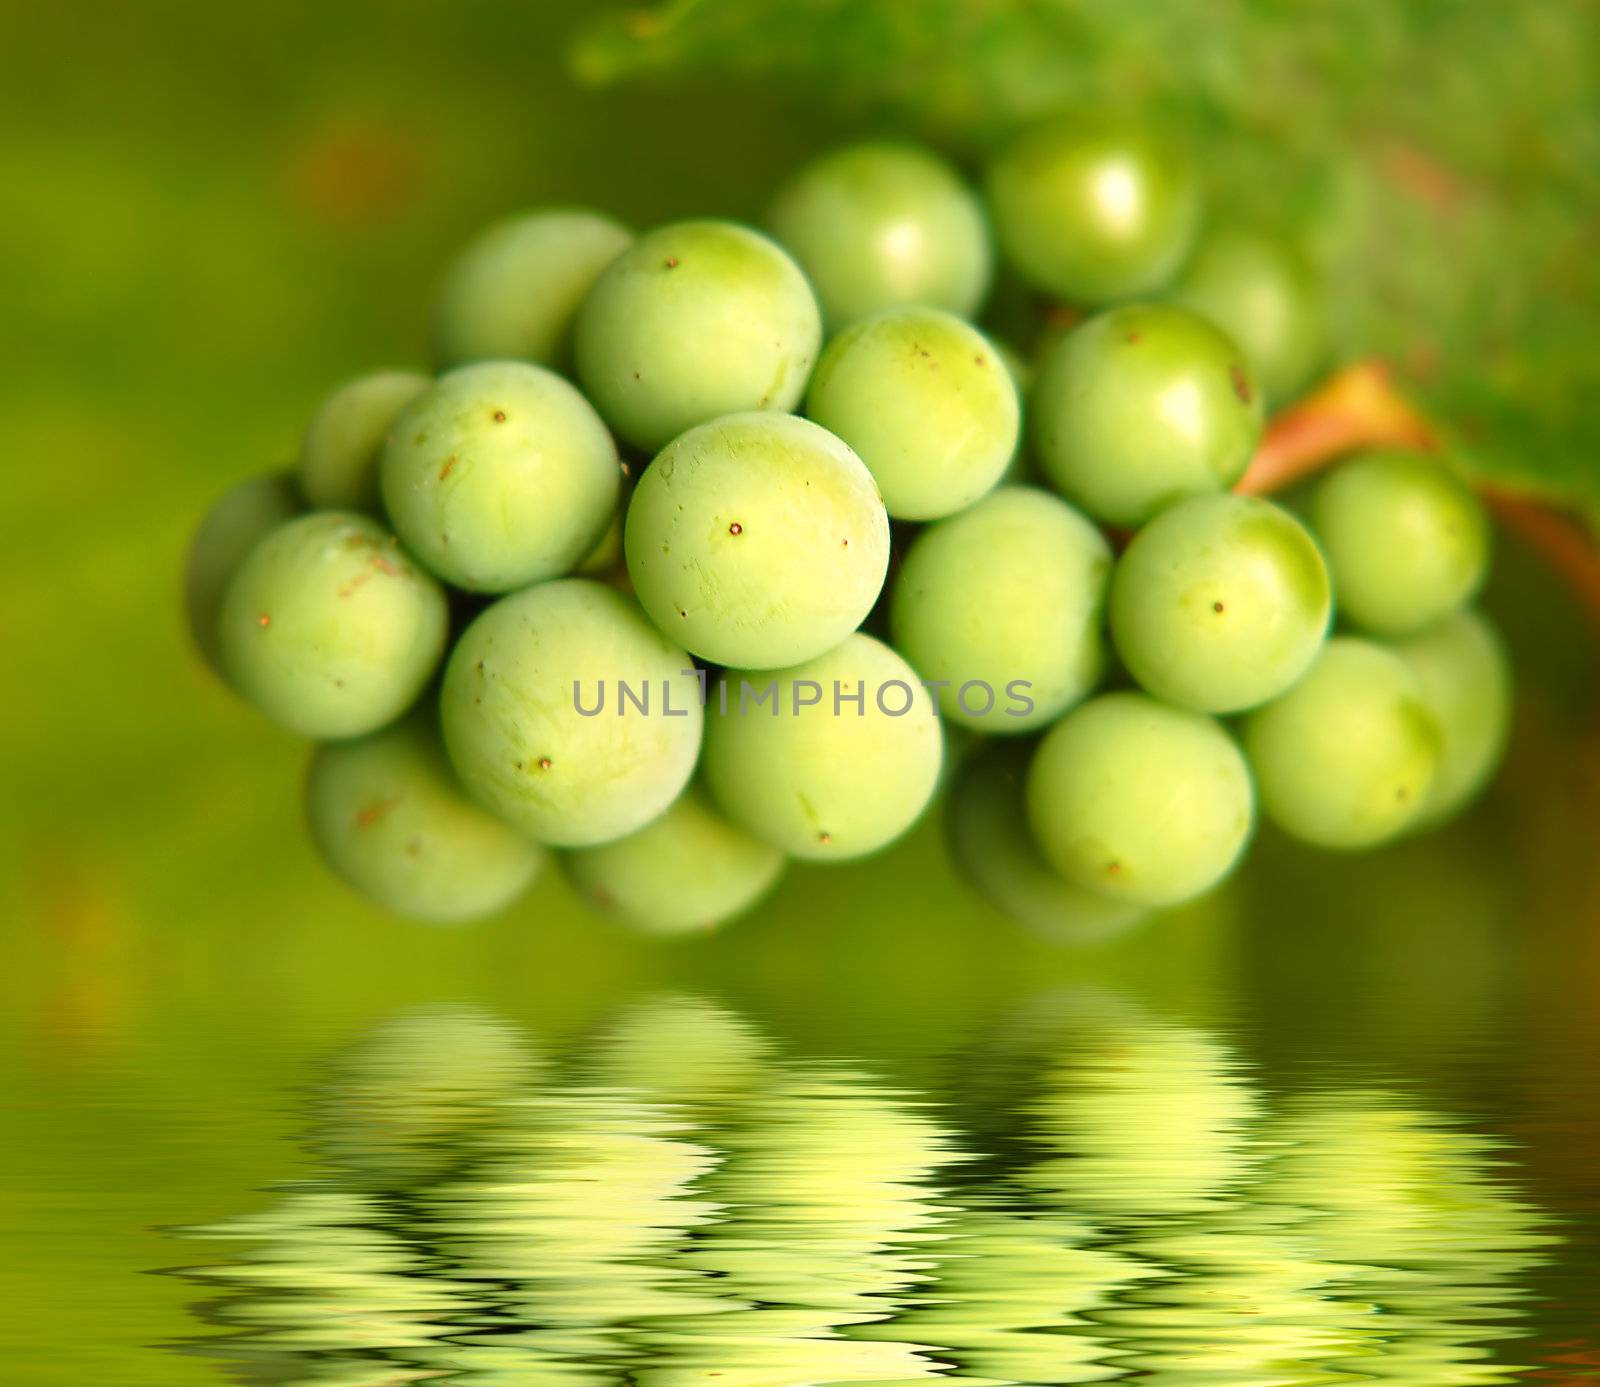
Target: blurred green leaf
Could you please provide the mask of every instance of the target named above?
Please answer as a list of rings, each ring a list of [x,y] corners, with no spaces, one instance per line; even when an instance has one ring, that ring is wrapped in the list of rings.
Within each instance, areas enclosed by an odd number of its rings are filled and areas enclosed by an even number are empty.
[[[1107,103],[1155,112],[1190,139],[1211,183],[1213,215],[1276,224],[1303,237],[1332,280],[1340,351],[1381,353],[1452,431],[1469,461],[1494,479],[1594,508],[1600,494],[1600,7],[1591,0],[1528,0],[1515,4],[1395,0],[675,0],[599,19],[575,47],[574,67],[588,82],[669,81],[706,75],[787,86],[802,100],[838,108],[864,124],[911,130],[974,159],[1019,125],[1068,103]]]

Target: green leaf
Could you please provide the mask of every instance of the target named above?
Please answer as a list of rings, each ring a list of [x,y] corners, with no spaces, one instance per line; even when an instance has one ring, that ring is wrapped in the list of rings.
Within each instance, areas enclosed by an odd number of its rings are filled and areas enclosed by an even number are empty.
[[[1600,5],[1569,0],[1453,4],[1442,0],[674,0],[598,20],[575,49],[575,69],[592,83],[710,77],[783,85],[808,102],[824,102],[867,124],[913,129],[960,155],[977,158],[1019,125],[1069,103],[1114,103],[1156,113],[1191,140],[1211,183],[1214,215],[1280,225],[1301,235],[1320,258],[1333,285],[1338,347],[1348,355],[1381,353],[1454,435],[1467,461],[1495,480],[1593,508],[1600,504]]]

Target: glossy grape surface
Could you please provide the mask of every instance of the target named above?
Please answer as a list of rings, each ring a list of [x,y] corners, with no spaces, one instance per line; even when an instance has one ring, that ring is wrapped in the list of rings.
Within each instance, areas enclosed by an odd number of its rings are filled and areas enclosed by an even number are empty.
[[[1116,309],[1092,318],[1061,336],[1043,353],[1030,400],[1033,437],[1042,474],[1064,495],[1103,523],[1129,527],[1143,524],[1165,508],[1191,496],[1227,490],[1239,479],[1254,453],[1262,428],[1263,404],[1239,347],[1208,322],[1182,308],[1150,303]]]
[[[963,510],[995,486],[1015,456],[1020,432],[1021,406],[1013,377],[992,344],[975,328],[943,310],[915,307],[885,310],[853,325],[832,340],[817,366],[806,401],[806,414],[849,444],[873,474],[890,515],[896,519],[931,520]]]
[[[1222,880],[1240,857],[1253,827],[1253,791],[1245,759],[1227,732],[1210,717],[1165,705],[1140,693],[1119,692],[1098,696],[1073,711],[1047,733],[1034,756],[1026,787],[1028,818],[1045,859],[1070,882],[1114,901],[1149,907],[1170,906],[1198,896]]]
[[[219,617],[220,652],[227,677],[250,702],[282,727],[303,735],[326,739],[359,736],[394,722],[413,704],[438,666],[446,646],[446,597],[435,580],[372,518],[347,512],[316,512],[285,522],[255,545],[228,586]]]
[[[730,413],[756,410],[789,411],[799,403],[822,342],[820,311],[810,286],[798,266],[775,242],[744,226],[724,221],[688,221],[661,227],[644,235],[602,272],[579,312],[575,361],[582,388],[613,430],[635,446],[652,453],[689,428]]]
[[[937,692],[941,714],[952,722],[989,735],[1016,734],[1047,725],[1093,689],[1104,669],[1103,617],[1112,552],[1100,531],[1058,497],[1031,488],[1006,486],[995,491],[970,509],[926,529],[913,542],[895,579],[890,612],[892,641],[925,680],[941,682]]]
[[[865,619],[882,589],[889,553],[888,518],[871,475],[848,446],[820,426],[793,416],[758,412],[726,417],[692,430],[665,448],[642,475],[630,503],[624,534],[628,571],[641,603],[660,628],[695,654],[718,664],[775,669],[809,659],[836,646]]]
[[[986,221],[977,197],[950,165],[929,151],[913,145],[873,141],[826,152],[791,176],[778,191],[766,221],[774,236],[793,254],[813,283],[829,326],[836,329],[883,308],[915,304],[935,306],[967,318],[976,312],[987,292],[992,272],[992,253]]]

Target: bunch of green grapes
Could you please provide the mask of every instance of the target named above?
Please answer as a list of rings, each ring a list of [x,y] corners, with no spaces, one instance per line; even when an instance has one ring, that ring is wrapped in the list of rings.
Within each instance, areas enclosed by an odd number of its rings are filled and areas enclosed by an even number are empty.
[[[1244,857],[1259,817],[1326,849],[1368,848],[1456,813],[1491,777],[1505,739],[1511,684],[1499,638],[1471,606],[1490,559],[1485,510],[1444,459],[1391,453],[1356,456],[1323,477],[1298,512],[1237,488],[1259,446],[1266,412],[1301,393],[1329,356],[1322,284],[1303,251],[1264,230],[1209,218],[1199,170],[1155,128],[1077,113],[1026,130],[984,169],[981,190],[935,152],[889,141],[837,149],[798,171],[777,190],[763,228],[706,218],[635,232],[605,212],[564,206],[505,218],[467,246],[443,276],[431,317],[433,370],[381,369],[341,384],[312,411],[296,470],[247,480],[218,501],[192,544],[186,599],[197,645],[226,683],[280,726],[315,740],[305,794],[312,838],[334,872],[385,910],[439,922],[496,914],[524,893],[550,855],[593,908],[657,935],[694,934],[746,912],[776,886],[790,858],[834,862],[883,851],[949,786],[951,858],[997,909],[1059,940],[1101,939],[1215,888]],[[990,290],[1009,275],[1002,337]]]

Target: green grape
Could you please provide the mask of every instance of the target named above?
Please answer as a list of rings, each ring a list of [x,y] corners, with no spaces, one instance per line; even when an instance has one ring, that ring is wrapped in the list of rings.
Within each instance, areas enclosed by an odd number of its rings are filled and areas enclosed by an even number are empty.
[[[848,446],[814,423],[790,415],[756,412],[725,417],[687,432],[665,448],[640,477],[628,510],[624,537],[628,571],[641,603],[662,630],[708,661],[748,668],[774,668],[802,662],[836,646],[865,619],[881,591],[887,568],[890,536],[886,512],[870,473]]]
[[[1093,117],[1071,116],[1043,124],[1022,135],[990,165],[986,182],[989,204],[1001,250],[1020,275],[1036,288],[1077,305],[1099,305],[1151,292],[1168,282],[1190,250],[1198,224],[1199,196],[1195,173],[1177,153],[1145,130]]]
[[[953,861],[975,890],[1003,914],[1049,938],[1072,943],[1096,942],[1120,935],[1143,917],[1143,907],[1092,893],[1063,879],[1042,857],[1027,821],[1023,792],[1032,746],[1015,742],[994,742],[981,747],[969,756],[957,774],[945,812],[946,837]]]
[[[1164,705],[1138,692],[1104,694],[1078,707],[1048,732],[1036,752],[1026,787],[1028,818],[1044,857],[1069,881],[1112,900],[1150,907],[1175,905],[1200,895],[1222,880],[1237,862],[1253,827],[1253,795],[1248,767],[1231,737],[1210,717]]]
[[[1261,434],[1263,403],[1238,348],[1211,324],[1182,308],[1152,304],[1122,307],[1088,320],[1058,338],[1042,355],[1031,400],[1034,443],[1042,472],[1057,489],[1100,521],[1117,526],[1138,526],[1180,499],[1230,489],[1248,465]]]
[[[562,370],[570,364],[574,323],[583,300],[602,271],[633,242],[633,233],[613,217],[587,208],[547,208],[506,218],[486,228],[463,249],[447,270],[432,309],[431,338],[434,357],[443,368],[484,360],[519,359]]]
[[[790,177],[778,192],[766,221],[772,233],[789,249],[812,281],[828,324],[835,328],[885,308],[914,304],[932,305],[971,318],[987,294],[993,266],[988,230],[979,201],[953,168],[931,152],[910,144],[872,141],[824,153]]]
[[[820,359],[806,401],[806,414],[849,444],[872,472],[891,517],[919,520],[935,519],[963,509],[995,486],[1016,453],[1020,427],[1020,405],[1014,380],[993,345],[975,328],[939,308],[893,308],[858,322],[834,338]]]
[[[1423,697],[1440,727],[1441,741],[1439,765],[1417,821],[1430,826],[1451,816],[1477,795],[1500,762],[1509,730],[1513,693],[1510,666],[1500,637],[1478,611],[1467,609],[1393,646],[1419,681]]]
[[[697,787],[691,785],[666,812],[633,834],[613,842],[564,854],[563,865],[571,881],[589,902],[654,934],[673,935],[704,931],[748,910],[775,885],[785,866],[784,855],[725,820]]]
[[[1294,245],[1270,236],[1232,227],[1205,234],[1170,295],[1174,301],[1212,321],[1235,341],[1247,357],[1269,405],[1281,404],[1307,385],[1328,352],[1328,326],[1323,287],[1314,269]]]
[[[431,379],[419,373],[395,370],[371,373],[346,382],[326,397],[313,415],[303,441],[299,464],[300,486],[311,508],[376,512],[380,509],[380,461],[390,430],[404,409],[431,387]]]
[[[303,503],[291,471],[254,476],[230,488],[209,509],[193,537],[187,556],[184,580],[185,606],[191,635],[202,657],[220,674],[222,670],[218,622],[227,587],[250,552],[263,537],[302,511]]]
[[[1168,702],[1199,711],[1225,713],[1252,707],[1280,694],[1305,672],[1322,646],[1331,616],[1331,587],[1326,567],[1314,540],[1297,519],[1278,506],[1258,498],[1220,495],[1193,498],[1166,510],[1136,536],[1119,561],[1110,586],[1111,634],[1127,670],[1147,691]]]
[[[331,868],[353,888],[387,910],[422,920],[452,923],[498,912],[523,893],[540,868],[545,852],[468,798],[458,784],[440,744],[431,710],[359,740],[322,744],[312,755],[307,782],[307,811],[312,839]]]
[[[503,592],[571,571],[593,550],[616,511],[621,473],[615,445],[598,416],[572,384],[544,368],[521,362],[489,362],[466,366],[448,373],[399,417],[383,457],[383,499],[399,535],[432,570],[459,587],[478,592]]]
[[[445,669],[440,716],[449,756],[468,791],[509,823],[537,841],[559,846],[588,846],[629,835],[666,810],[690,779],[700,747],[703,719],[699,682],[686,654],[659,634],[630,598],[594,580],[562,579],[534,586],[491,604],[463,633]]]
[[[348,512],[318,512],[292,519],[271,532],[252,549],[227,588],[218,622],[222,666],[233,685],[268,717],[292,732],[325,739],[359,736],[394,722],[413,704],[441,661],[447,636],[447,604],[440,586],[373,519]]]
[[[1046,725],[1093,690],[1105,667],[1101,628],[1112,553],[1101,532],[1060,499],[1031,487],[1001,487],[968,510],[923,530],[912,543],[894,582],[890,611],[892,641],[915,669],[936,688],[941,713],[953,723],[991,734],[1022,733]]]
[[[621,568],[623,563],[623,509],[619,508],[614,513],[605,531],[590,552],[574,569],[574,573],[581,576],[597,576],[609,574]]]
[[[1489,567],[1491,528],[1482,502],[1454,472],[1436,461],[1413,453],[1373,453],[1348,461],[1322,479],[1311,494],[1309,520],[1327,554],[1342,616],[1376,636],[1409,635],[1444,618],[1469,602],[1481,587]]]
[[[704,773],[708,788],[725,814],[741,827],[792,856],[820,861],[860,857],[882,848],[908,830],[929,802],[940,774],[943,741],[934,703],[911,669],[888,645],[857,633],[820,657],[781,671],[727,671],[720,682],[706,734]]]
[[[753,230],[730,222],[702,220],[677,223],[646,233],[603,272],[584,303],[577,322],[576,365],[584,390],[616,433],[642,449],[656,451],[685,430],[725,414],[751,410],[789,411],[799,402],[821,343],[820,312],[804,274],[778,245]]]
[[[1287,833],[1321,847],[1349,849],[1373,846],[1402,832],[1417,816],[1428,797],[1440,758],[1440,730],[1418,679],[1397,653],[1365,640],[1341,636],[1329,642],[1305,676],[1285,694],[1252,714],[1245,725],[1245,744],[1257,778],[1264,813]]]

